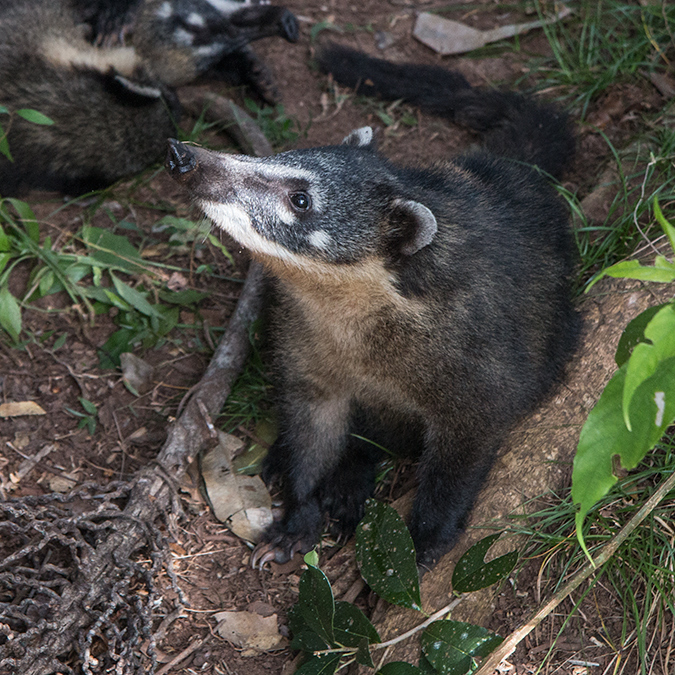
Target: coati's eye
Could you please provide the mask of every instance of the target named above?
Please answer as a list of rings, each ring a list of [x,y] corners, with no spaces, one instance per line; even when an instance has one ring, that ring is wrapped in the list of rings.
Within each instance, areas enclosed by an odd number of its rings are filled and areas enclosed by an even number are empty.
[[[299,211],[306,211],[310,208],[311,204],[311,200],[309,195],[303,192],[295,192],[297,193],[292,193],[289,197],[291,203],[294,208]]]

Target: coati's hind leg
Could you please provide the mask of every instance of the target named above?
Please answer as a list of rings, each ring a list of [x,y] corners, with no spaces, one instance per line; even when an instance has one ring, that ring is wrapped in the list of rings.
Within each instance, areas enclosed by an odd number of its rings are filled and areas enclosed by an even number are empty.
[[[439,425],[429,425],[426,436],[426,448],[422,456],[418,469],[419,482],[409,522],[409,527],[416,549],[418,565],[429,568],[455,544],[457,537],[465,527],[468,515],[493,462],[498,444],[494,438],[482,438],[480,434],[461,436]]]
[[[281,430],[280,437],[272,447],[263,467],[263,477],[268,481],[277,474],[284,474],[284,515],[281,521],[273,524],[266,532],[250,560],[254,567],[270,561],[285,562],[297,552],[307,552],[319,541],[323,524],[322,487],[326,485],[327,479],[335,475],[347,450],[347,434],[349,427],[350,401],[344,398],[296,397],[288,397],[281,405],[282,411],[281,419],[289,421],[287,428]]]

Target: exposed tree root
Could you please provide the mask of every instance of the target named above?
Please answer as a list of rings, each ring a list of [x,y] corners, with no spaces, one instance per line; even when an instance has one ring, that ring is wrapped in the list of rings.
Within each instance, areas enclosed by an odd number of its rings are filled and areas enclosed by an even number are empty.
[[[86,484],[67,495],[54,494],[0,502],[0,533],[4,558],[0,564],[0,674],[44,675],[75,672],[69,664],[78,660],[83,673],[112,672],[121,675],[155,671],[154,641],[152,631],[152,612],[160,600],[153,580],[163,568],[171,576],[178,598],[182,597],[175,580],[166,543],[159,526],[168,512],[179,510],[175,487],[198,452],[210,446],[214,435],[211,420],[220,410],[249,352],[249,326],[261,309],[263,278],[261,269],[253,263],[227,331],[206,372],[170,433],[155,462],[142,468],[132,483],[113,483],[105,488]],[[146,642],[150,664],[142,668],[140,646]],[[151,565],[137,563],[141,551]]]

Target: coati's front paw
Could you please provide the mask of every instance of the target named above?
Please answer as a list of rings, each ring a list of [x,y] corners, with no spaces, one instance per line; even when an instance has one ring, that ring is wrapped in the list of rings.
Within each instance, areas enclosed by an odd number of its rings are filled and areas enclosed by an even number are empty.
[[[261,470],[261,477],[267,486],[282,483],[282,480],[287,471],[287,460],[285,447],[277,440],[270,448],[263,460]]]
[[[262,569],[265,564],[272,561],[282,564],[291,560],[296,553],[305,553],[312,549],[316,542],[316,538],[308,534],[302,535],[287,533],[281,524],[274,524],[266,532],[263,540],[256,547],[251,556],[250,564],[255,569]]]

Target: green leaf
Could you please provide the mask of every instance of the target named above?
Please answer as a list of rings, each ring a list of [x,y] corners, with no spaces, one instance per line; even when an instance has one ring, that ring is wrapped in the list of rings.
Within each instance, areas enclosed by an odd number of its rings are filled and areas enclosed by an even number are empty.
[[[49,294],[54,287],[56,281],[55,276],[52,270],[46,270],[42,276],[40,280],[38,288],[40,296],[43,297]],[[57,285],[62,288],[61,284]]]
[[[10,242],[8,237],[0,224],[0,252],[10,251]]]
[[[306,554],[305,553],[304,559],[305,563],[309,566],[316,568],[318,567],[319,559],[318,553],[315,548],[313,549]]]
[[[365,637],[369,645],[370,644],[380,643],[380,638],[378,632],[372,624],[358,607],[347,602],[336,601],[334,620],[334,629],[335,641],[339,644],[349,647],[357,647]]]
[[[209,296],[210,294],[190,289],[180,291],[161,291],[159,294],[160,299],[169,303],[184,306],[191,305],[199,303],[201,300]]]
[[[613,472],[615,455],[619,457],[622,468],[632,470],[658,441],[675,418],[675,356],[660,363],[658,370],[640,385],[634,393],[630,405],[630,418],[632,422],[632,430],[628,430],[623,420],[622,401],[628,363],[619,369],[606,386],[599,400],[590,413],[582,429],[574,461],[572,480],[572,500],[580,506],[576,516],[577,536],[585,552],[589,555],[583,539],[582,527],[585,516],[597,501],[604,497],[618,479]]]
[[[424,632],[421,639],[423,653],[440,675],[464,675],[471,670],[474,657],[484,657],[494,650],[504,639],[494,634],[482,627],[463,622],[443,620],[432,623]]]
[[[22,325],[21,310],[19,304],[6,286],[3,286],[0,290],[0,325],[12,338],[16,342],[21,331]]]
[[[669,303],[660,304],[649,308],[631,320],[624,330],[620,338],[615,355],[615,359],[617,366],[621,367],[629,358],[632,351],[637,344],[647,341],[644,334],[645,328],[658,311]]]
[[[5,267],[12,257],[13,256],[9,253],[0,253],[0,274],[4,271]]]
[[[14,161],[10,151],[8,142],[7,135],[2,126],[0,124],[0,153],[6,157],[10,162]]]
[[[130,305],[108,288],[94,289],[89,288],[85,294],[88,296],[90,295],[98,299],[98,293],[95,291],[101,291],[106,303],[110,304],[119,309],[126,312],[130,311],[132,309]]]
[[[394,119],[384,111],[379,110],[375,113],[383,123],[388,127],[394,125]]]
[[[335,607],[332,589],[328,580],[322,571],[315,567],[310,566],[302,575],[299,585],[299,599],[297,604],[298,610],[308,626],[330,645],[334,643],[333,621]]]
[[[331,645],[320,637],[317,633],[308,626],[304,618],[299,610],[298,603],[288,611],[288,626],[293,637],[290,647],[290,649],[311,652],[330,648]]]
[[[413,665],[403,662],[391,662],[386,664],[378,671],[376,675],[422,675],[424,671]]]
[[[380,638],[375,628],[359,608],[347,602],[337,602],[335,607],[334,624],[334,637],[337,644],[346,647],[357,648],[356,660],[363,665],[374,667],[368,645],[380,642]]]
[[[489,586],[507,577],[513,569],[518,559],[517,551],[512,551],[486,563],[484,559],[487,552],[494,542],[499,538],[501,533],[496,533],[484,538],[469,549],[460,559],[454,569],[452,579],[452,586],[454,591],[460,593],[472,592]]]
[[[371,668],[375,668],[370,651],[369,644],[370,644],[367,639],[363,638],[358,645],[354,656],[355,661],[360,664]]]
[[[668,266],[642,266],[638,260],[629,260],[615,264],[604,270],[602,274],[613,277],[667,283],[675,281],[675,265],[668,263]]]
[[[67,333],[62,333],[55,341],[52,350],[55,351],[61,348],[65,343],[67,339],[68,335]]]
[[[92,269],[89,265],[76,263],[69,265],[65,268],[65,273],[67,277],[71,282],[76,283],[80,281],[92,271]]]
[[[83,231],[83,239],[90,251],[91,257],[104,267],[117,268],[135,274],[145,271],[145,264],[138,251],[129,241],[126,237],[113,234],[106,230],[91,226],[84,226]]]
[[[296,671],[296,675],[332,675],[334,674],[343,654],[327,654],[319,656],[312,656],[302,664],[300,668]]]
[[[393,508],[370,498],[366,503],[366,513],[356,530],[356,556],[362,575],[371,588],[381,597],[393,604],[419,610],[421,606],[419,583],[414,546],[412,540],[403,520]]]
[[[37,220],[30,206],[25,202],[12,198],[8,198],[7,201],[9,201],[17,212],[23,223],[26,232],[31,240],[36,243],[39,243],[40,232]]]
[[[111,335],[99,351],[99,364],[101,369],[117,369],[120,365],[120,354],[126,352],[132,351],[132,341],[136,333],[128,329],[124,328],[117,331]]]
[[[9,114],[9,112],[8,108],[2,105],[0,105],[0,114]]]
[[[223,255],[234,265],[234,261],[233,257],[228,250],[217,237],[210,233],[207,236],[209,241],[216,249],[220,250]]]
[[[639,385],[654,374],[662,361],[675,355],[675,305],[668,304],[656,313],[646,327],[644,333],[645,341],[635,346],[627,365],[622,404],[624,419],[627,429],[631,429],[629,410],[630,403],[635,392]]]
[[[54,121],[47,116],[33,109],[20,109],[16,111],[16,114],[26,120],[35,124],[42,125],[53,125]]]
[[[157,306],[157,309],[162,318],[158,326],[155,330],[156,337],[162,337],[169,333],[178,323],[180,316],[180,311],[178,307]]]
[[[116,290],[120,297],[140,312],[148,316],[162,317],[159,311],[149,303],[144,294],[131,287],[115,276],[111,274],[112,280]]]
[[[660,224],[669,241],[673,253],[675,253],[675,228],[664,216],[661,210],[657,195],[654,198],[654,213],[657,220]]]
[[[90,415],[96,415],[98,411],[96,405],[87,399],[79,396],[79,400],[85,411]]]
[[[424,675],[437,675],[437,672],[423,653],[421,653],[418,662],[418,666]]]
[[[337,25],[330,21],[321,21],[313,26],[310,31],[310,41],[312,44],[315,43],[319,33],[325,30],[329,30],[341,33],[343,30]]]

